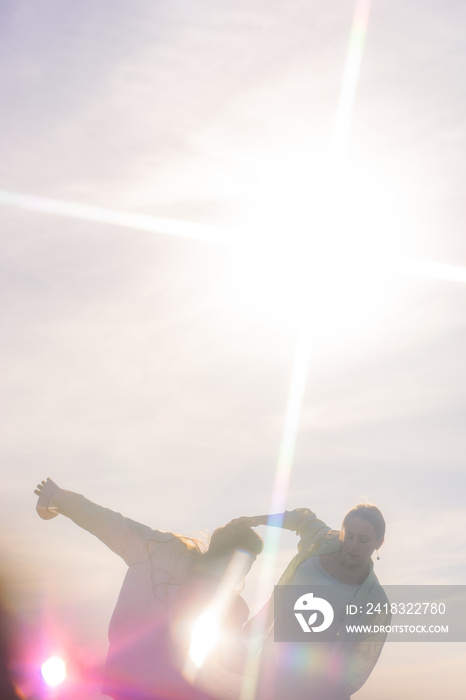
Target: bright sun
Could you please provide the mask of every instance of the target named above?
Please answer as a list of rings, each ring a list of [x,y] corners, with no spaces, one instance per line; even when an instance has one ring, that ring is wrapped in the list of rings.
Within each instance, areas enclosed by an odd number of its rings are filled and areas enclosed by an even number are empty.
[[[358,173],[339,168],[337,172],[327,172],[320,181],[316,174],[301,172],[288,163],[286,168],[277,168],[278,174],[251,172],[250,177],[261,182],[260,193],[237,227],[245,232],[238,254],[231,259],[231,294],[240,306],[260,308],[263,313],[309,323],[320,328],[338,325],[339,330],[352,330],[386,304],[393,296],[399,283],[394,270],[394,259],[400,255],[406,255],[408,238],[401,208],[380,181],[372,182]],[[286,178],[291,171],[295,176]]]

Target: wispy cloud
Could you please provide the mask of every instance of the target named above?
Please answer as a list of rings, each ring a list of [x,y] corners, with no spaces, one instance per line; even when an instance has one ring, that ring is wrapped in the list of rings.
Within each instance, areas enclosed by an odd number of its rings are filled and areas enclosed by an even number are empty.
[[[86,601],[103,630],[111,607],[105,590],[119,588],[120,563],[100,565],[100,546],[63,519],[42,524],[34,512],[33,486],[50,473],[59,483],[155,527],[195,532],[269,507],[296,338],[296,321],[262,296],[263,306],[245,295],[246,273],[240,259],[209,243],[110,226],[112,222],[66,219],[4,207],[1,215],[1,457],[9,475],[2,492],[3,532],[11,563],[24,579],[55,593],[85,634],[94,621],[78,618]],[[340,2],[239,2],[232,6],[210,1],[195,3],[112,3],[46,4],[8,3],[3,29],[1,90],[9,99],[2,113],[0,189],[80,204],[217,225],[229,225],[274,222],[289,242],[296,220],[315,212],[323,164],[327,162],[354,5]],[[464,294],[464,284],[407,277],[387,291],[388,300],[354,328],[328,319],[316,333],[286,507],[309,506],[336,528],[348,506],[365,499],[376,501],[387,515],[388,533],[378,571],[383,582],[463,582],[465,570],[456,553],[464,547]],[[374,3],[350,133],[347,184],[359,184],[362,206],[344,210],[366,216],[369,246],[388,230],[387,251],[403,240],[415,258],[464,266],[463,127],[464,3],[395,2]],[[383,659],[370,688],[371,698],[398,695],[398,679],[409,682],[400,657],[393,658],[386,675]],[[458,667],[444,660],[430,676],[432,689],[448,668],[459,683]],[[248,268],[256,287],[268,292],[258,264]],[[296,542],[286,536],[278,566],[284,565]],[[352,237],[362,220],[342,222],[343,236]],[[285,287],[285,267],[276,266],[274,290]],[[438,693],[423,687],[422,697],[437,699]],[[88,578],[84,593],[79,576],[81,568]],[[336,189],[331,208],[342,206]],[[262,256],[268,251],[269,237],[264,234]],[[314,292],[321,303],[329,289]]]

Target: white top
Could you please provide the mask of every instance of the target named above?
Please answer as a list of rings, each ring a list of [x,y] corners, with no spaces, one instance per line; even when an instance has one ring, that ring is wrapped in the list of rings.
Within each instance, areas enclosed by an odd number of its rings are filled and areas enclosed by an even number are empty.
[[[327,585],[331,584],[342,590],[353,594],[360,585],[348,584],[339,581],[330,575],[322,566],[318,556],[314,556],[309,558],[299,565],[292,581],[292,585],[305,585],[309,584],[316,585]]]
[[[174,534],[153,529],[91,502],[81,495],[58,488],[51,499],[51,504],[58,507],[58,511],[97,537],[127,563],[128,569],[109,626],[109,649],[104,674],[103,693],[120,697],[159,696],[162,692],[169,698],[185,698],[189,688],[189,697],[196,698],[196,691],[188,686],[180,674],[176,672],[167,645],[167,632],[173,625],[173,618],[185,593],[184,586],[192,569],[193,555],[184,542]]]
[[[332,605],[336,619],[343,620],[345,616],[346,606],[352,599],[359,585],[342,583],[326,572],[320,563],[319,556],[313,556],[308,559],[298,566],[291,585],[327,586],[332,585]]]

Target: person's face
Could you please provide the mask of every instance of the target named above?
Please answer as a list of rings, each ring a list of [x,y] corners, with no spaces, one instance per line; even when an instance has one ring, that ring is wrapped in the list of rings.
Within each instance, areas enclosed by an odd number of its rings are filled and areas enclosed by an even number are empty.
[[[345,563],[349,566],[361,566],[367,563],[375,550],[379,548],[383,542],[383,538],[378,538],[373,525],[366,520],[357,516],[351,516],[348,520],[346,527],[343,531],[342,555]]]

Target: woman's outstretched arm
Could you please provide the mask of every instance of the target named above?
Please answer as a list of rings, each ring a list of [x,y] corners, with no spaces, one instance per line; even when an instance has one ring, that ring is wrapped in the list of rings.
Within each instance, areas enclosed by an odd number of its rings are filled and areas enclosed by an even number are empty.
[[[294,531],[301,535],[300,532],[317,523],[319,528],[326,525],[322,521],[318,520],[315,514],[310,510],[306,508],[298,508],[293,510],[280,513],[251,516],[243,516],[232,520],[229,524],[234,525],[243,525],[249,527],[255,527],[263,525],[278,527]]]
[[[285,511],[285,512],[274,514],[268,514],[252,516],[243,516],[233,519],[227,524],[232,526],[241,525],[248,527],[256,527],[262,525],[280,527],[286,529],[295,530],[293,513],[296,511]]]
[[[157,538],[161,543],[165,538],[172,539],[174,535],[153,530],[147,526],[136,522],[116,512],[93,503],[80,494],[62,489],[50,479],[39,483],[34,492],[39,497],[36,509],[40,516],[45,519],[49,519],[61,514],[67,517],[84,529],[94,535],[119,556],[129,565],[145,560],[149,557],[148,542],[154,538],[154,533],[161,536]]]

